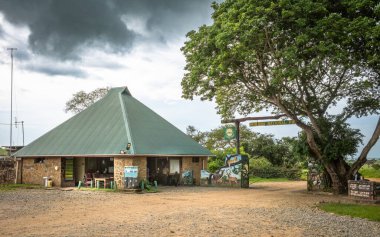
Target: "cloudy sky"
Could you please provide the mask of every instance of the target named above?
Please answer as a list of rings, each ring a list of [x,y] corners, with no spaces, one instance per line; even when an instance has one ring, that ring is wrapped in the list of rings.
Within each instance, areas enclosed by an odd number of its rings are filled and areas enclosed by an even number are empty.
[[[13,113],[17,120],[25,122],[25,143],[27,144],[72,116],[64,112],[65,104],[75,92],[83,90],[88,92],[100,87],[111,87],[128,86],[133,96],[152,109],[183,131],[189,124],[203,131],[218,127],[221,119],[216,113],[213,102],[187,101],[182,99],[180,82],[184,73],[185,60],[180,50],[186,38],[186,33],[204,24],[211,24],[211,0],[84,0],[80,1],[74,0],[56,1],[50,0],[0,0],[0,145],[9,145],[10,102],[10,74],[11,68],[10,47],[16,48],[14,62]],[[289,126],[263,127],[253,129],[262,133],[273,133],[276,137],[289,136],[296,136],[299,130],[294,125]],[[360,128],[368,138],[375,126],[375,116],[358,120],[351,120],[353,127]],[[20,125],[13,132],[13,144],[22,145],[22,135]],[[369,156],[380,157],[380,147],[379,142]]]

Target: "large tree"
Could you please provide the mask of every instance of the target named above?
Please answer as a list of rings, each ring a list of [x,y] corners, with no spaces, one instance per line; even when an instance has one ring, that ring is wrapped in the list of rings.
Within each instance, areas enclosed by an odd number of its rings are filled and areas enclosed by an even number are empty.
[[[104,88],[98,88],[88,93],[82,90],[72,95],[74,96],[67,102],[66,101],[65,112],[72,112],[76,114],[82,111],[97,101],[102,98],[108,93],[109,89],[108,87]]]
[[[346,158],[355,154],[362,137],[360,131],[351,128],[347,122],[348,118],[379,114],[380,110],[380,5],[377,1],[365,0],[343,0],[339,1],[325,0],[314,1],[310,0],[227,0],[221,4],[214,3],[213,24],[209,26],[203,25],[196,31],[192,31],[187,34],[188,39],[182,50],[186,58],[186,73],[182,81],[183,98],[190,99],[197,95],[206,100],[215,99],[219,113],[225,118],[231,118],[237,112],[243,115],[266,109],[274,114],[284,114],[295,121],[305,134],[309,149],[312,155],[323,164],[331,178],[335,192],[347,192],[347,180],[353,176],[366,161],[367,154],[377,141],[380,133],[380,117],[371,138],[352,165],[347,164]]]

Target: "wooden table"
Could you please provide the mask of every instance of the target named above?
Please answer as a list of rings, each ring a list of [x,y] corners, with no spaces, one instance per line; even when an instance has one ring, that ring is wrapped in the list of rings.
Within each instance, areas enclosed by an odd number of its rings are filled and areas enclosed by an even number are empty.
[[[107,181],[109,181],[113,180],[113,177],[100,177],[98,178],[94,178],[95,186],[95,188],[98,188],[98,182],[101,182],[101,180],[104,184],[104,188],[106,188]]]

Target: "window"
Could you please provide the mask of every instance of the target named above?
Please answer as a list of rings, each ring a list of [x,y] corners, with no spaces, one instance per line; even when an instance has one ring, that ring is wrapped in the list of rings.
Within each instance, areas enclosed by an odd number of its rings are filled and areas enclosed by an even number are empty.
[[[35,158],[34,161],[34,163],[41,163],[39,164],[44,163],[45,158]]]
[[[193,157],[192,160],[193,163],[199,163],[199,157]]]
[[[170,159],[170,173],[172,174],[176,173],[174,172],[180,173],[180,162],[181,161],[177,160],[172,159],[171,161]]]

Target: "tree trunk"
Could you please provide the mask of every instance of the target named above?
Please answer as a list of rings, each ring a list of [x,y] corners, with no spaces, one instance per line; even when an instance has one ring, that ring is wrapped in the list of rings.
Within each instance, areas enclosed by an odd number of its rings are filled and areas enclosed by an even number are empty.
[[[331,187],[334,194],[347,194],[348,192],[348,181],[351,177],[351,174],[347,174],[349,173],[350,166],[341,158],[339,158],[328,162],[325,166],[327,171],[330,176],[332,183],[332,187]]]

